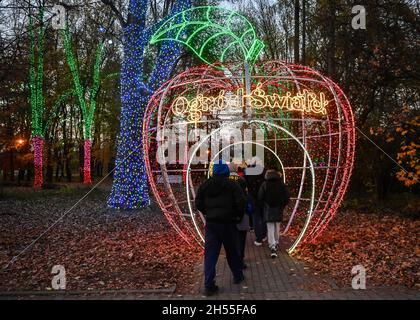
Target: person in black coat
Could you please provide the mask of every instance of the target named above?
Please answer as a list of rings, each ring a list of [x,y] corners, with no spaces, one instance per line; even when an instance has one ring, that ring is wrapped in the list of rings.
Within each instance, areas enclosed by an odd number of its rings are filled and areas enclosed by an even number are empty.
[[[258,202],[258,193],[259,189],[264,181],[264,177],[266,169],[260,165],[256,164],[249,167],[245,170],[245,177],[248,189],[248,192],[251,203],[252,203],[253,211],[251,215],[253,220],[253,225],[255,233],[255,240],[254,244],[260,247],[267,238],[267,229],[266,225],[263,220],[263,209]],[[262,172],[256,175],[255,172]]]
[[[241,283],[244,279],[242,264],[238,248],[238,236],[236,226],[242,219],[245,211],[246,201],[246,197],[244,192],[237,181],[229,179],[230,172],[227,164],[220,161],[213,166],[213,175],[199,187],[195,200],[196,207],[204,216],[206,221],[205,226],[204,270],[205,276],[205,285],[206,295],[211,295],[217,292],[218,288],[215,282],[217,260],[219,256],[222,244],[225,250],[227,261],[233,275],[234,283]]]
[[[249,230],[250,226],[250,219],[249,215],[250,213],[248,209],[248,194],[246,182],[245,178],[241,176],[237,173],[235,165],[232,165],[230,174],[229,178],[238,182],[246,196],[247,202],[244,215],[240,222],[237,224],[238,236],[238,248],[241,259],[243,269],[248,268],[244,261],[245,257],[245,251],[247,234]]]
[[[280,229],[280,224],[283,218],[283,212],[285,207],[288,203],[290,198],[289,192],[280,175],[276,170],[267,170],[264,183],[261,186],[258,193],[258,201],[263,208],[264,216],[264,220],[267,225],[268,244],[273,258],[277,257],[277,252]]]

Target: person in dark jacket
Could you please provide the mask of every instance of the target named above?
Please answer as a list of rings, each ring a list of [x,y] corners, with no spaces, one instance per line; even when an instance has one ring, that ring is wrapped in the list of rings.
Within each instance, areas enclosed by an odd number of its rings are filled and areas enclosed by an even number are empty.
[[[264,176],[266,169],[259,164],[254,164],[245,169],[245,177],[248,189],[248,192],[251,203],[252,203],[253,211],[251,215],[253,220],[253,226],[255,233],[255,240],[254,244],[257,246],[261,246],[263,242],[267,239],[267,229],[266,225],[263,220],[263,208],[259,206],[258,199],[258,192],[260,187],[264,181]]]
[[[280,224],[283,218],[283,212],[285,207],[288,203],[290,198],[289,192],[280,175],[276,170],[267,170],[264,183],[261,186],[258,193],[258,201],[263,208],[264,216],[264,220],[267,225],[268,244],[271,252],[271,257],[273,258],[277,257],[277,252],[280,229]]]
[[[244,269],[248,268],[244,261],[245,255],[246,240],[248,231],[249,231],[250,225],[249,221],[250,221],[248,206],[248,194],[246,182],[245,178],[239,175],[240,170],[231,164],[230,171],[230,176],[229,178],[238,182],[246,196],[247,200],[246,202],[245,213],[241,221],[237,224],[238,236],[238,248],[240,256],[243,270]]]
[[[240,222],[245,212],[246,200],[245,194],[237,181],[229,179],[230,172],[227,164],[220,161],[213,166],[213,175],[200,186],[197,192],[195,203],[196,207],[204,216],[206,221],[205,226],[205,246],[204,261],[205,285],[206,295],[211,295],[217,292],[218,288],[215,282],[217,260],[219,256],[222,244],[225,250],[227,261],[233,275],[234,283],[238,284],[244,280],[242,264],[238,248],[238,238],[236,224]]]

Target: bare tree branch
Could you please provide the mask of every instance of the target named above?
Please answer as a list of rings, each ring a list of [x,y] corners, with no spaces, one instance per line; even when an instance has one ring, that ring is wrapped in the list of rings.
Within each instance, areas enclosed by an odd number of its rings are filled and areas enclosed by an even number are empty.
[[[101,0],[103,4],[104,4],[110,7],[110,8],[114,13],[116,16],[122,27],[126,26],[127,22],[124,18],[121,13],[116,7],[113,1],[109,0]]]

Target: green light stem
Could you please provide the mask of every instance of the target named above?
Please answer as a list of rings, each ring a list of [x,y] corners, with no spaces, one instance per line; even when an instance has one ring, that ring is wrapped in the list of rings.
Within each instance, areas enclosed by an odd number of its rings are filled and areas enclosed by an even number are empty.
[[[83,133],[84,140],[91,139],[91,131],[94,113],[96,106],[96,100],[100,82],[100,65],[104,49],[104,44],[100,43],[97,50],[96,55],[93,73],[93,81],[92,86],[89,92],[89,96],[85,97],[86,90],[81,86],[79,72],[72,48],[70,32],[67,27],[62,33],[64,41],[64,47],[67,60],[73,80],[75,95],[76,93],[82,113]]]
[[[38,136],[43,137],[42,119],[43,115],[44,107],[43,84],[43,74],[44,54],[43,56],[44,45],[45,27],[43,24],[43,11],[42,7],[39,11],[39,21],[41,21],[41,25],[39,28],[37,43],[38,59],[35,59],[36,51],[36,43],[32,15],[29,16],[29,35],[30,43],[29,66],[29,78],[30,102],[32,121],[32,136],[34,137]]]
[[[33,16],[29,15],[29,34],[30,44],[29,67],[29,80],[30,98],[30,102],[32,121],[32,134],[33,136],[37,135],[37,129],[36,131],[38,119],[36,109],[37,103],[37,91],[35,79],[36,78],[35,65],[35,42],[32,17]]]
[[[45,27],[43,24],[43,19],[44,13],[42,7],[39,12],[39,20],[41,21],[41,25],[39,29],[38,40],[38,44],[39,48],[38,53],[38,59],[37,84],[37,108],[39,111],[39,117],[40,121],[38,125],[41,130],[42,126],[42,120],[45,104],[43,92],[43,86],[44,64],[44,43]]]
[[[200,6],[185,10],[173,16],[167,20],[154,32],[150,41],[151,45],[161,41],[173,41],[181,43],[186,46],[191,50],[202,60],[206,63],[212,65],[217,62],[224,63],[231,58],[234,61],[247,61],[251,68],[262,51],[264,47],[263,42],[258,38],[255,30],[251,23],[243,16],[234,11],[219,7],[209,6]]]

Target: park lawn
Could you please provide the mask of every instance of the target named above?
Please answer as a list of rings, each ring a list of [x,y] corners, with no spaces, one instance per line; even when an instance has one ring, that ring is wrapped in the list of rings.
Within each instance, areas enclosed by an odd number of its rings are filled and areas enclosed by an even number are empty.
[[[106,188],[93,192],[36,243],[7,269],[0,272],[0,291],[33,290],[51,290],[52,271],[53,265],[64,265],[66,272],[66,290],[145,289],[157,289],[170,288],[176,285],[176,292],[190,292],[197,281],[194,267],[201,258],[201,251],[186,245],[176,234],[157,210],[118,211],[107,208],[105,201],[110,191]],[[29,188],[17,188],[16,192],[6,191],[0,202],[0,264],[2,268],[48,227],[72,206],[89,189],[83,188],[68,188],[57,191],[44,190],[35,193]],[[23,196],[26,191],[28,200]]]

